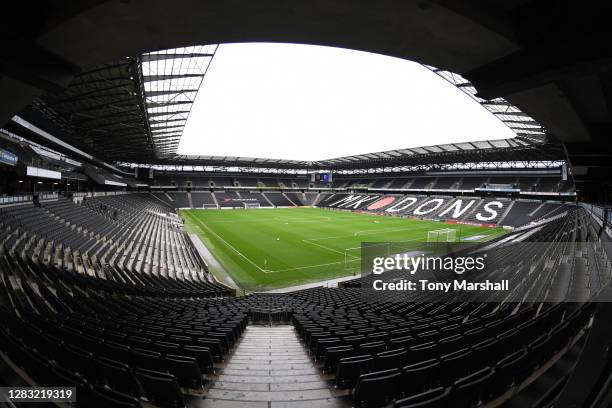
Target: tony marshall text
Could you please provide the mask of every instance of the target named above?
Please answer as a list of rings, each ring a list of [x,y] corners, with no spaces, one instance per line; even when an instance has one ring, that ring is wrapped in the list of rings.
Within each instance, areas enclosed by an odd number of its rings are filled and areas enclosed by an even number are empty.
[[[382,280],[375,280],[373,283],[373,290],[382,291],[388,290],[393,291],[439,291],[447,292],[454,291],[508,291],[509,287],[508,280],[494,281],[487,280],[480,282],[469,282],[465,280],[454,280],[450,282],[435,282],[423,279],[414,281],[403,279],[402,280],[390,282],[385,282]]]

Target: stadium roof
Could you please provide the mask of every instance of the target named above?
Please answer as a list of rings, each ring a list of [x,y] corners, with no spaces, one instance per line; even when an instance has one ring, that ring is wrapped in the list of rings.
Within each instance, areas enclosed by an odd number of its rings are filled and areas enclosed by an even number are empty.
[[[341,157],[319,161],[308,161],[209,155],[180,155],[176,152],[193,103],[218,46],[210,45],[157,51],[99,66],[76,77],[64,92],[57,94],[49,93],[33,102],[31,109],[62,129],[62,139],[104,160],[126,163],[173,164],[185,163],[200,165],[300,168],[342,168],[413,163],[429,155],[445,155],[469,161],[484,160],[483,153],[489,154],[495,149],[508,151],[536,147],[531,156],[537,156],[537,147],[543,145],[546,132],[539,123],[503,98],[488,100],[479,97],[473,85],[460,75],[428,66],[426,67],[455,86],[494,115],[517,134],[517,138],[401,149]]]
[[[517,138],[447,144],[386,151],[319,161],[304,161],[225,156],[185,155],[176,155],[166,159],[148,163],[146,164],[235,167],[284,168],[297,169],[301,168],[314,169],[349,169],[404,166],[427,166],[440,164],[461,163],[551,161],[566,159],[562,147],[559,142],[550,137],[528,138],[519,135]]]
[[[217,45],[210,45],[167,50],[144,54],[140,57],[142,72],[142,80],[146,110],[151,137],[153,141],[156,154],[162,157],[176,153],[177,148],[192,106],[207,70],[217,49]]]
[[[544,127],[532,117],[502,97],[498,97],[488,100],[479,96],[477,91],[473,84],[465,78],[458,74],[452,72],[426,65],[423,65],[455,86],[494,115],[498,119],[512,130],[517,136],[537,140],[542,138],[546,133]]]
[[[179,48],[146,53],[136,57],[127,57],[120,60],[98,66],[77,76],[63,92],[46,94],[34,100],[27,112],[21,114],[36,125],[40,119],[50,122],[60,134],[62,140],[103,160],[110,161],[132,160],[139,161],[168,157],[175,153],[193,102],[209,65],[217,49],[216,45]]]

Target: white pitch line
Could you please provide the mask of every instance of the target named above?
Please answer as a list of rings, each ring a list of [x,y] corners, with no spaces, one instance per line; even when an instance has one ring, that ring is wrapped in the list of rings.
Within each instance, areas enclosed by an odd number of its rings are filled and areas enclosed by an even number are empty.
[[[301,240],[304,242],[314,245],[333,252],[343,255],[347,255],[353,258],[358,259],[360,258],[337,250],[320,244],[314,243],[316,242],[311,242],[307,240]]]
[[[378,231],[364,230],[358,231],[354,233],[354,236],[363,236],[376,235],[382,233],[390,232],[405,231],[405,230],[420,231],[421,229],[425,229],[425,227],[421,228],[408,227],[404,227],[402,228],[388,229],[376,230]]]
[[[221,237],[217,234],[214,231],[204,224],[197,220],[197,223],[201,225],[220,240],[227,246],[230,248],[243,258],[262,272],[265,273],[270,273],[260,267],[254,262],[243,254]]]
[[[330,221],[331,219],[330,217],[326,216],[317,216],[304,219],[292,217],[284,217],[278,216],[274,218],[274,220],[282,222],[290,222],[294,223],[299,222],[305,222],[326,221]]]
[[[317,238],[305,239],[302,241],[316,241],[334,239],[340,238],[355,237],[355,233],[352,234],[339,236],[333,236]],[[407,227],[401,229],[416,231],[426,230],[430,228],[432,226],[427,226],[425,227],[421,228]],[[381,234],[387,232],[391,232],[388,230],[379,230],[377,231],[372,231],[372,233],[367,235],[376,235]],[[368,230],[363,230],[361,231],[357,231],[360,232],[366,231]]]
[[[319,267],[324,266],[335,265],[344,263],[344,261],[338,261],[336,262],[326,263],[314,265],[311,265],[300,267],[291,268],[279,270],[271,270],[266,273],[269,273],[285,272],[290,271],[304,269]]]

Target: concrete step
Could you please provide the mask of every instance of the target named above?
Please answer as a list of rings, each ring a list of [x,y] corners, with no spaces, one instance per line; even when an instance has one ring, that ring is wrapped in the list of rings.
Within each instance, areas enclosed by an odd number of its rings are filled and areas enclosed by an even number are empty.
[[[333,408],[347,408],[351,406],[351,398],[335,398],[332,392],[332,385],[322,377],[320,370],[314,365],[304,346],[300,342],[292,326],[283,325],[274,327],[262,326],[249,326],[224,366],[218,369],[219,375],[211,384],[207,392],[207,397],[197,406],[205,408],[213,407],[218,408],[310,408],[314,407]]]

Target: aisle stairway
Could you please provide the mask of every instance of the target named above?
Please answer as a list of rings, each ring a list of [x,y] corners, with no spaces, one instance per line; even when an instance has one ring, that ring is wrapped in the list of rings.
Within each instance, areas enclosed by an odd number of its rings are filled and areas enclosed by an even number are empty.
[[[323,380],[318,369],[314,365],[296,335],[292,326],[284,325],[280,326],[248,326],[240,342],[224,368],[217,370],[220,374],[211,386],[202,407],[209,408],[294,408],[311,407],[336,408],[351,407],[350,400],[346,403],[343,398],[338,399],[334,398],[329,383]]]

